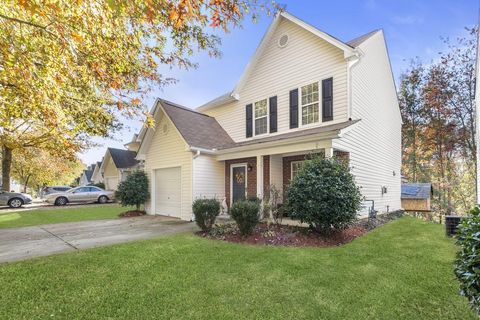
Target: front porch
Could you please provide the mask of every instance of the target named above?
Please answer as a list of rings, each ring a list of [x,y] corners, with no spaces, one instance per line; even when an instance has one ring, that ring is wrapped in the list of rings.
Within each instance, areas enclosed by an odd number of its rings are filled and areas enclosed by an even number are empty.
[[[338,157],[349,161],[349,153],[345,151],[334,149],[330,143],[325,142],[322,147],[317,143],[318,148],[294,151],[277,153],[273,150],[266,149],[257,154],[246,157],[239,157],[237,153],[222,157],[225,165],[225,199],[228,207],[237,200],[253,198],[263,199],[264,195],[269,195],[271,185],[276,187],[280,194],[279,202],[283,203],[284,196],[290,182],[300,168],[303,161],[308,159],[315,155],[330,157]],[[272,153],[266,154],[268,151]]]

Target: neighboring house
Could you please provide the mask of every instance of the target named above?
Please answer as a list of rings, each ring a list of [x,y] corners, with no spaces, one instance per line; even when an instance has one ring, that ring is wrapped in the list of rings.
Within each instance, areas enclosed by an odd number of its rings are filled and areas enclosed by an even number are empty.
[[[155,128],[143,129],[138,136],[141,142],[136,159],[145,160],[145,170],[150,177],[151,199],[146,204],[147,213],[175,216],[185,220],[192,219],[191,207],[193,199],[201,197],[216,197],[228,205],[237,200],[256,196],[262,198],[273,183],[282,193],[310,153],[319,153],[329,157],[336,155],[347,161],[366,201],[360,214],[366,215],[373,200],[376,210],[383,212],[401,209],[400,193],[401,145],[401,119],[394,81],[382,30],[377,30],[348,42],[343,42],[284,12],[276,16],[236,86],[232,91],[199,107],[195,111],[161,99],[157,100],[152,110],[156,123]]]
[[[23,190],[23,186],[15,180],[14,179],[10,179],[10,190],[6,190],[9,191],[18,192],[22,192]],[[0,173],[0,191],[2,191],[3,190],[2,185],[2,176]]]
[[[105,155],[102,162],[100,171],[103,176],[106,190],[116,190],[119,182],[124,181],[127,176],[133,171],[137,169],[141,169],[142,165],[141,162],[135,159],[136,155],[135,151],[111,148],[107,148]]]
[[[431,211],[431,198],[433,194],[433,188],[431,183],[402,183],[401,190],[401,198],[402,208],[406,211],[422,212]]]
[[[93,171],[91,180],[93,184],[97,184],[105,182],[101,172],[101,167],[102,161],[99,162],[97,162]]]
[[[128,150],[132,151],[137,152],[140,146],[141,141],[140,136],[139,134],[134,134],[131,141],[127,143],[124,145]]]
[[[81,177],[80,175],[79,184],[80,186],[84,186],[87,185],[92,184],[92,176],[96,166],[96,164],[91,164],[93,165],[88,166],[86,170],[83,171]]]

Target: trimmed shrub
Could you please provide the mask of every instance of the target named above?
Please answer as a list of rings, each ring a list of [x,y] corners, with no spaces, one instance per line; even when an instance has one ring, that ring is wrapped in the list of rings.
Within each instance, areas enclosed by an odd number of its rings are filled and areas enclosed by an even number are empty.
[[[210,231],[215,222],[216,218],[220,213],[221,206],[220,202],[216,199],[197,199],[192,203],[192,208],[195,218],[195,222],[203,231],[208,232]]]
[[[119,183],[117,191],[115,193],[116,198],[119,199],[120,203],[124,206],[136,206],[136,210],[139,211],[140,209],[140,205],[145,203],[149,199],[148,181],[148,177],[144,171],[136,171],[131,174],[123,181]]]
[[[353,176],[349,171],[348,167],[341,162],[333,158],[329,158],[325,159],[317,156],[306,162],[295,178],[291,181],[287,191],[285,209],[290,217],[309,224],[311,228],[323,233],[328,233],[334,230],[339,230],[347,228],[351,223],[355,221],[357,216],[357,212],[360,208],[362,197],[359,189],[356,185]]]
[[[454,269],[456,276],[460,282],[461,291],[460,293],[468,299],[473,309],[480,315],[480,207],[476,207],[470,211],[471,216],[462,220],[458,227],[458,234],[457,243],[460,247],[455,263],[455,269]]]
[[[251,201],[247,200],[245,201],[238,201],[233,204],[230,210],[230,214],[237,224],[240,232],[244,236],[252,234],[255,227],[260,221],[260,201]]]
[[[92,185],[97,187],[105,190],[105,184],[102,182],[97,183]]]

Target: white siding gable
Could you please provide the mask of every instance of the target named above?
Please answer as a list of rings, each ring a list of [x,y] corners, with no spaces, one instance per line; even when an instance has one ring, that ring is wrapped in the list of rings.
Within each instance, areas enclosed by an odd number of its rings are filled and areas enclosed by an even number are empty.
[[[239,93],[240,100],[229,104],[204,111],[208,115],[215,117],[220,124],[236,142],[247,140],[245,133],[245,105],[277,95],[278,99],[278,131],[274,134],[279,134],[294,130],[299,130],[303,128],[289,129],[289,91],[314,82],[318,82],[321,89],[321,80],[333,77],[333,98],[334,120],[324,123],[329,124],[347,121],[347,64],[345,60],[343,51],[289,20],[282,18],[265,48],[255,65],[245,84]],[[286,47],[282,48],[278,47],[278,39],[286,33],[289,39]],[[321,101],[320,104],[320,122],[316,125],[321,125]]]
[[[387,211],[387,206],[390,211],[400,209],[401,159],[401,118],[396,94],[394,81],[382,32],[378,32],[359,46],[364,53],[359,63],[352,68],[352,118],[362,120],[340,139],[334,140],[333,147],[350,152],[350,164],[357,183],[361,188],[362,194],[368,199],[375,200],[375,208],[381,212]],[[382,195],[382,186],[387,187],[387,193]]]

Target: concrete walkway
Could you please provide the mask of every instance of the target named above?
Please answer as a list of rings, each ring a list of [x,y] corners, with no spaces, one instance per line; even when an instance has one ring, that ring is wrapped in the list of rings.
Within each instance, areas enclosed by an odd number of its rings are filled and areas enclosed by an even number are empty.
[[[190,232],[198,230],[194,223],[182,221],[173,218],[157,216],[146,216],[142,217],[65,223],[6,229],[0,229],[0,263],[21,260],[64,252],[70,252],[83,249],[114,244],[172,234],[186,232]]]

